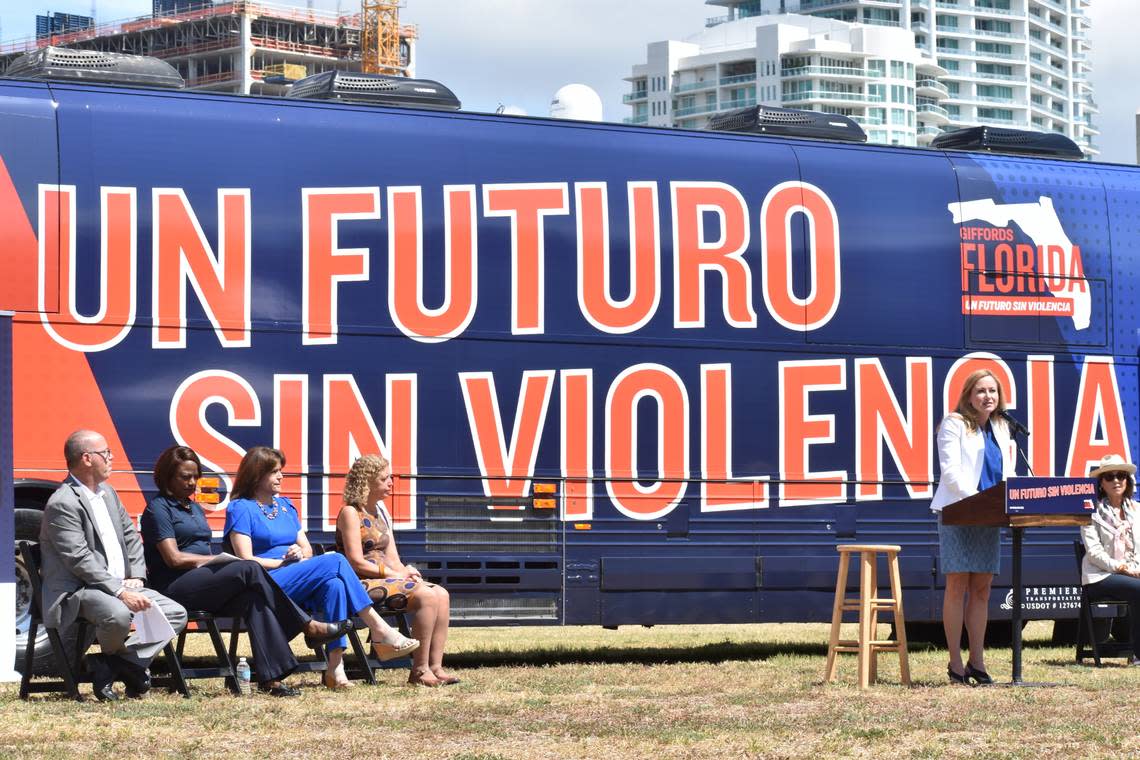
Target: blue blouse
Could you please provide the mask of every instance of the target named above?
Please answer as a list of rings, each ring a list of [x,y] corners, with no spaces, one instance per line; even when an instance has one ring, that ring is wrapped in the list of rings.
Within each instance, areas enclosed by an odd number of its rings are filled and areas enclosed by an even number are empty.
[[[281,559],[296,540],[301,529],[298,513],[287,497],[275,496],[272,503],[277,512],[271,520],[267,514],[273,514],[273,509],[260,506],[256,500],[247,498],[232,500],[227,508],[224,532],[227,536],[233,531],[250,537],[254,556],[267,559]]]
[[[993,431],[991,423],[987,422],[982,431],[985,446],[983,465],[977,489],[981,491],[1003,481],[1003,458],[1001,450]]]

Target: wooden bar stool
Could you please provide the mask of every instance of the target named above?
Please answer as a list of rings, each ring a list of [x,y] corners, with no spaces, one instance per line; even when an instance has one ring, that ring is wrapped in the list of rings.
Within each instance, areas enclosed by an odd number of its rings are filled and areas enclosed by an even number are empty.
[[[836,653],[856,653],[858,657],[860,689],[866,689],[877,677],[877,655],[881,652],[897,652],[900,660],[900,679],[903,685],[910,685],[910,678],[898,557],[901,547],[896,545],[849,544],[836,546],[840,557],[834,602],[832,622],[825,677],[825,682],[834,682],[837,669]],[[860,558],[860,590],[858,598],[847,598],[846,592],[850,556],[857,552]],[[885,554],[890,577],[891,597],[878,596],[877,554]],[[897,641],[875,639],[880,612],[892,612]],[[858,633],[856,639],[840,639],[842,616],[845,611],[858,611]]]

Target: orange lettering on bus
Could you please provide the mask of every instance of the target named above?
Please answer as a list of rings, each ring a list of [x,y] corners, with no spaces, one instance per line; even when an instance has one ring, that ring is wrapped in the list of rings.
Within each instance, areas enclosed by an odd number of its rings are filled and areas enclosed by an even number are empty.
[[[569,214],[567,183],[489,185],[484,187],[484,215],[490,217],[506,217],[511,220],[512,280],[512,314],[511,326],[512,334],[542,334],[544,330],[545,304],[545,251],[544,220],[546,216]]]
[[[385,404],[387,439],[382,436],[353,376],[348,374],[324,375],[323,454],[323,523],[326,530],[333,530],[342,504],[344,475],[359,456],[366,454],[378,454],[389,460],[393,481],[393,490],[386,503],[393,519],[394,528],[415,528],[417,519],[414,506],[416,492],[418,420],[417,376],[413,374],[393,374],[385,377],[386,397]]]
[[[1082,367],[1077,402],[1074,414],[1069,450],[1066,462],[1065,474],[1071,477],[1084,477],[1105,455],[1114,454],[1124,457],[1125,461],[1131,461],[1129,445],[1113,358],[1109,356],[1087,356]]]
[[[657,311],[660,297],[660,267],[659,214],[656,182],[630,182],[627,187],[629,215],[629,288],[627,298],[619,299],[612,297],[609,216],[606,183],[579,183],[575,185],[577,212],[578,302],[583,315],[593,327],[604,333],[621,334],[633,332],[645,325]]]
[[[880,360],[876,358],[855,359],[855,438],[856,500],[882,500],[884,473],[882,450],[886,446],[905,484],[911,498],[929,498],[932,494],[933,467],[932,454],[932,360],[927,357],[907,357],[906,409],[904,413],[887,379]]]
[[[674,328],[705,327],[705,275],[714,272],[721,277],[722,309],[726,322],[735,327],[756,327],[757,317],[752,305],[752,275],[742,256],[749,243],[749,227],[747,210],[744,199],[736,189],[727,184],[714,182],[672,182],[671,186],[673,218],[674,262],[673,274],[674,294]],[[705,218],[714,213],[719,219],[719,239],[710,240],[704,226]]]
[[[593,466],[593,378],[591,369],[561,370],[561,473],[563,477],[563,520],[588,520],[593,518],[593,500],[591,491]]]
[[[432,308],[424,302],[425,283],[428,275],[424,267],[423,241],[425,230],[422,214],[421,189],[417,187],[393,187],[388,189],[389,223],[389,261],[388,296],[389,308],[394,324],[407,336],[417,341],[431,343],[445,341],[462,333],[473,318],[477,303],[477,252],[474,185],[444,186],[444,294],[442,304]]]
[[[283,494],[293,502],[304,526],[308,515],[306,496],[308,488],[308,464],[309,416],[308,411],[309,389],[309,377],[303,374],[275,374],[273,379],[274,389],[273,445],[285,454],[286,460],[281,489]]]
[[[846,500],[845,485],[847,474],[846,470],[817,472],[810,469],[809,458],[811,446],[835,443],[835,414],[809,414],[809,395],[818,392],[844,390],[846,386],[845,362],[841,359],[785,361],[779,363],[779,429],[781,482],[779,492],[781,506],[797,506]]]
[[[187,306],[187,283],[191,284],[223,347],[246,347],[250,345],[251,226],[249,189],[218,190],[218,254],[214,253],[182,189],[156,189],[152,193],[154,247],[152,301],[152,347],[157,348],[184,348],[186,344]]]
[[[246,451],[211,425],[206,418],[206,408],[218,404],[226,411],[226,422],[229,427],[257,427],[261,425],[261,407],[253,386],[243,377],[227,370],[209,369],[192,374],[182,382],[172,397],[170,411],[170,429],[176,441],[195,450],[202,462],[204,472],[218,473],[225,484],[226,495],[231,492],[233,483],[232,477]],[[224,502],[216,506],[202,505],[213,530],[221,531],[225,520]]]
[[[522,511],[523,505],[504,505],[493,502],[496,497],[519,498],[529,496],[530,483],[544,426],[555,374],[554,369],[523,372],[512,432],[509,439],[504,435],[503,424],[493,374],[485,372],[460,373],[459,377],[477,460],[482,475],[484,494],[491,499],[491,510]]]
[[[40,274],[38,286],[42,324],[57,343],[74,351],[97,352],[112,348],[126,337],[135,319],[137,303],[136,281],[137,255],[136,226],[137,206],[135,188],[102,187],[100,191],[101,220],[100,257],[100,275],[95,283],[79,282],[77,253],[76,189],[72,186],[39,185],[39,206]],[[91,291],[97,289],[100,304],[98,312],[89,316],[80,314],[77,305],[78,290]],[[56,269],[54,261],[47,260],[49,253],[58,251],[58,283],[47,279],[47,274]],[[59,313],[50,313],[46,308],[51,301],[58,304]]]
[[[1055,474],[1054,374],[1054,357],[1050,355],[1040,356],[1031,355],[1027,357],[1027,427],[1033,432],[1028,441],[1029,457],[1034,474],[1040,477],[1049,477]]]
[[[686,491],[689,474],[689,402],[685,387],[674,371],[662,365],[645,363],[626,368],[611,384],[606,400],[606,462],[607,490],[616,509],[626,516],[640,520],[656,519],[669,513],[680,502]],[[656,458],[654,475],[642,472],[638,459],[639,441],[637,421],[639,404],[644,399],[653,403],[656,420]],[[651,481],[652,485],[643,485],[643,481]]]
[[[766,195],[761,212],[762,239],[761,248],[762,287],[767,310],[777,322],[790,330],[805,331],[819,329],[828,323],[838,308],[841,290],[840,241],[837,214],[828,196],[812,184],[792,181],[778,184]],[[802,299],[795,294],[793,237],[791,227],[802,213],[806,224],[808,294]]]
[[[379,188],[364,188],[302,189],[302,345],[333,344],[337,343],[339,283],[367,281],[369,277],[369,250],[365,248],[346,249],[338,246],[339,221],[380,219]]]
[[[730,364],[701,365],[701,418],[702,422],[701,441],[702,490],[701,495],[701,512],[713,512],[768,508],[768,476],[740,479],[734,477],[732,463],[732,384]]]

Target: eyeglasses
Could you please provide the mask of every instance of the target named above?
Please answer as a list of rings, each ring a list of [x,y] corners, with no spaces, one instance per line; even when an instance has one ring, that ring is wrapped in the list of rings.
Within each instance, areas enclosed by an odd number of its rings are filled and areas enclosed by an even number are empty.
[[[1112,472],[1106,473],[1101,476],[1101,480],[1122,481],[1128,482],[1129,476],[1126,472],[1116,471],[1118,472]]]
[[[96,451],[87,451],[83,453],[90,454],[95,454],[100,456],[105,461],[110,462],[113,458],[113,452],[108,447],[108,449]]]

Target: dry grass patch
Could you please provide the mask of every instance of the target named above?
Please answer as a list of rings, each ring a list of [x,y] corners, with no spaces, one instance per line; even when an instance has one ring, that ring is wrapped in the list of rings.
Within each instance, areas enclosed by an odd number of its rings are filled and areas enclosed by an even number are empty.
[[[854,657],[841,659],[839,684],[822,685],[827,626],[786,624],[692,628],[507,628],[454,630],[449,662],[464,678],[460,686],[431,690],[406,687],[406,671],[384,671],[381,685],[332,694],[320,688],[315,674],[292,678],[305,692],[298,700],[234,699],[217,680],[194,682],[193,700],[158,693],[141,702],[76,704],[48,696],[21,703],[12,684],[0,686],[4,718],[0,735],[0,756],[70,757],[361,756],[410,760],[506,760],[540,758],[623,758],[1024,757],[1126,757],[1140,755],[1140,739],[1121,727],[1137,713],[1136,685],[1140,670],[1116,666],[1097,669],[1072,665],[1072,650],[1047,646],[1044,627],[1032,627],[1023,665],[1027,679],[1060,683],[1056,688],[1037,689],[949,687],[945,682],[945,651],[919,648],[911,652],[914,688],[897,686],[897,663],[883,655],[878,686],[863,694],[854,685]],[[991,673],[1009,678],[1010,650],[994,650],[988,659]]]

